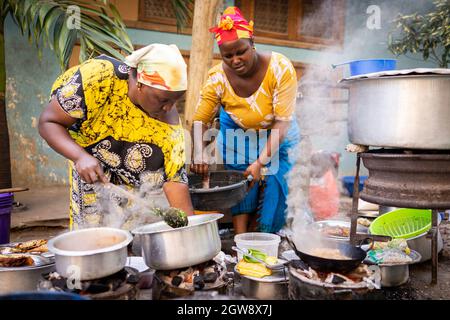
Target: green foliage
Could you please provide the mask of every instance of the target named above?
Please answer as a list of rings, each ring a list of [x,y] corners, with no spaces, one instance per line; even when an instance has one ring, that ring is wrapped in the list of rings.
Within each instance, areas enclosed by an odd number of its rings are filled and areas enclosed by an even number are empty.
[[[397,29],[390,32],[388,37],[388,47],[390,51],[396,55],[404,55],[408,53],[422,53],[423,59],[426,60],[430,59],[438,64],[441,68],[447,68],[450,58],[450,0],[437,0],[433,2],[436,8],[436,10],[423,15],[417,13],[410,15],[400,15],[393,21]],[[394,38],[394,31],[400,32],[400,38]]]
[[[194,7],[194,0],[172,0],[172,4],[175,13],[177,26],[177,30],[180,31],[180,30],[188,25],[191,20],[192,22]]]
[[[77,0],[4,0],[3,6],[8,9],[2,10],[0,18],[4,20],[9,12],[23,34],[27,34],[29,41],[34,42],[38,48],[41,40],[57,55],[62,69],[66,69],[74,46],[78,40],[80,44],[80,53],[79,58],[81,62],[94,56],[104,53],[119,59],[123,58],[123,53],[128,54],[134,50],[119,13],[113,4],[106,0],[93,0],[89,1]],[[75,16],[71,8],[79,8],[79,20],[73,20]],[[78,27],[73,27],[75,22],[79,22]],[[68,23],[71,18],[72,24]]]

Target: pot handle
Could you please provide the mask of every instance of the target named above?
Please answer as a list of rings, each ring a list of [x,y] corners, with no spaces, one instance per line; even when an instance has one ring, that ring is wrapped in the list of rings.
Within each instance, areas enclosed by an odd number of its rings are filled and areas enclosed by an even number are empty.
[[[362,249],[367,252],[373,249],[373,248],[375,241],[372,237],[369,236],[363,239],[359,242],[359,247]],[[362,245],[366,243],[367,240],[368,242],[369,246],[366,251],[362,247]]]
[[[337,67],[338,66],[345,65],[351,63],[350,61],[346,62],[345,62],[337,64],[331,64],[331,65],[333,69]]]

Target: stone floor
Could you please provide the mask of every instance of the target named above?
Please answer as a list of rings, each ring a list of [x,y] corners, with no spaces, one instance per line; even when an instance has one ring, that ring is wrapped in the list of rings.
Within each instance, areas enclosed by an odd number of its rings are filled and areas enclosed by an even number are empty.
[[[60,233],[67,231],[69,222],[68,217],[68,187],[62,186],[63,187],[43,188],[33,188],[28,191],[15,194],[15,199],[20,205],[14,211],[12,217],[10,242],[21,241],[37,238],[47,238],[52,237]],[[439,256],[438,285],[430,285],[431,277],[431,262],[426,262],[410,266],[410,279],[408,283],[400,287],[383,290],[386,299],[404,300],[417,299],[450,299],[450,264],[450,256],[446,251]],[[347,198],[343,198],[341,202],[341,212],[349,212],[351,205],[351,199]],[[231,236],[223,238],[223,250],[227,253],[233,242]],[[151,291],[147,290],[140,297],[146,299],[151,298]],[[229,222],[229,218],[225,221]]]

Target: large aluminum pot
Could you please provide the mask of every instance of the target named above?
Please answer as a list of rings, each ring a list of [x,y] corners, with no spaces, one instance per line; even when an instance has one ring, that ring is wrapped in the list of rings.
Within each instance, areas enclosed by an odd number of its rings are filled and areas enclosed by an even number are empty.
[[[35,263],[35,266],[13,267],[4,267],[0,268],[0,294],[6,294],[15,292],[36,291],[38,286],[39,281],[43,279],[41,275],[51,272],[55,270],[55,263],[51,259],[39,256],[32,256]]]
[[[157,222],[136,228],[132,232],[138,239],[141,245],[142,255],[147,266],[156,270],[171,270],[195,265],[210,260],[220,252],[221,248],[221,242],[218,230],[218,225],[217,220],[223,217],[223,214],[201,214],[187,217],[189,221],[188,226],[180,228],[171,228],[164,222]]]
[[[111,275],[119,271],[125,267],[128,253],[127,246],[133,239],[132,235],[127,231],[119,229],[102,227],[78,230],[69,232],[59,235],[48,242],[49,251],[55,254],[56,271],[62,276],[67,278],[71,277],[75,279],[84,280],[88,280],[97,279]]]
[[[348,133],[350,141],[355,144],[383,147],[395,147],[413,149],[450,149],[450,71],[443,69],[430,69],[429,73],[417,73],[424,71],[406,70],[401,70],[375,74],[371,76],[352,77],[344,80],[341,83],[349,88]]]

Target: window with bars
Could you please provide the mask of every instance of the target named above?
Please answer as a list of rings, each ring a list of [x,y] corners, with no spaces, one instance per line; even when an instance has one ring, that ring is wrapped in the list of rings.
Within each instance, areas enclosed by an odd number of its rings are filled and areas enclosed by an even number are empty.
[[[306,47],[338,45],[342,44],[344,29],[344,18],[345,0],[279,0],[275,1],[267,0],[235,0],[235,5],[240,8],[246,19],[254,21],[256,42],[299,47]]]
[[[235,5],[240,8],[244,16],[249,20],[253,20],[255,24],[255,36],[256,42],[261,43],[304,48],[318,49],[331,46],[341,46],[343,41],[345,18],[345,0],[234,0]],[[171,1],[151,0],[139,0],[139,21],[127,25],[135,27],[166,32],[177,32],[175,14]],[[192,23],[180,31],[184,34],[190,34]]]
[[[174,32],[176,25],[176,18],[175,11],[173,7],[172,1],[168,0],[164,1],[158,0],[139,0],[139,21],[146,23],[150,23],[146,29],[152,29],[156,30]],[[192,27],[192,20],[188,24],[188,25],[186,30],[182,30],[182,33],[189,33],[191,32],[190,28]],[[159,25],[159,27],[153,28],[154,25]]]

